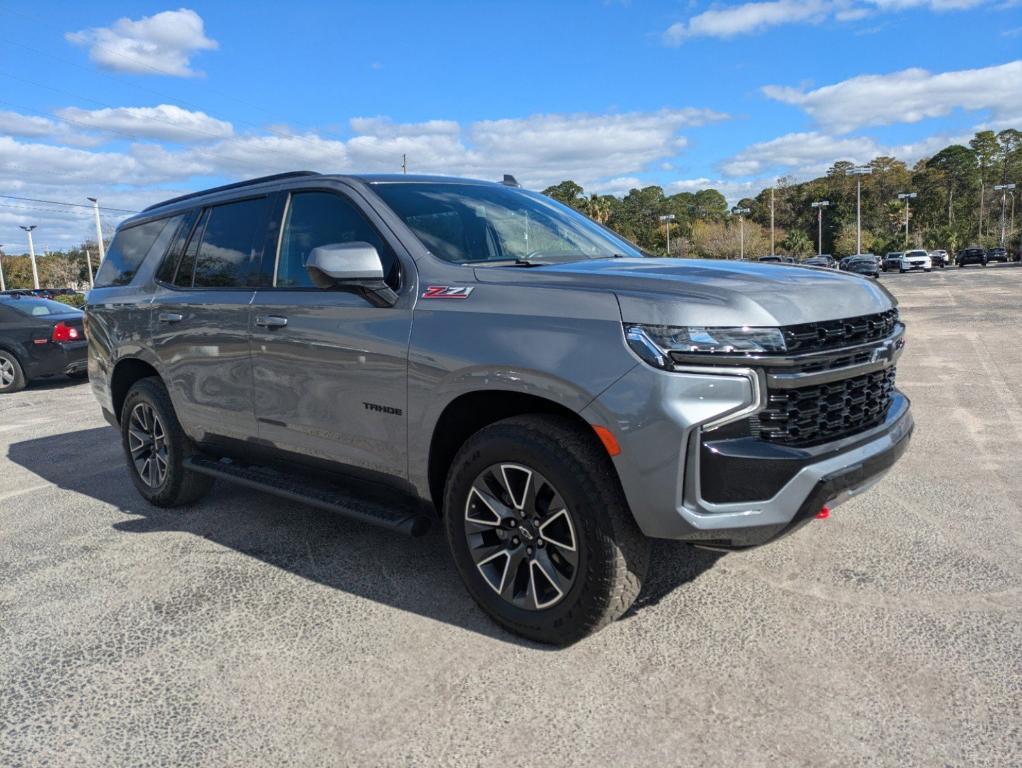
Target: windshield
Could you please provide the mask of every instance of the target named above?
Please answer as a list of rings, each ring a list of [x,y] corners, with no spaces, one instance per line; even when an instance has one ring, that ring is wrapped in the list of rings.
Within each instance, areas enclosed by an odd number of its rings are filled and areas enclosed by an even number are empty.
[[[80,311],[66,304],[45,299],[28,298],[18,299],[4,300],[2,305],[10,307],[22,314],[30,316],[42,316],[70,314]]]
[[[374,184],[373,189],[408,226],[434,255],[449,262],[467,264],[525,261],[539,263],[572,261],[620,256],[637,257],[644,256],[635,247],[573,210],[543,195],[506,186],[461,183],[396,182]]]

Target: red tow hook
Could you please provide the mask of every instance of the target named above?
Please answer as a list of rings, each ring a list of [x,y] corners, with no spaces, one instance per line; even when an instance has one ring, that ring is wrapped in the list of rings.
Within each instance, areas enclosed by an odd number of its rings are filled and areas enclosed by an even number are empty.
[[[828,519],[830,515],[830,510],[828,506],[823,506],[819,512],[814,516],[818,519]]]

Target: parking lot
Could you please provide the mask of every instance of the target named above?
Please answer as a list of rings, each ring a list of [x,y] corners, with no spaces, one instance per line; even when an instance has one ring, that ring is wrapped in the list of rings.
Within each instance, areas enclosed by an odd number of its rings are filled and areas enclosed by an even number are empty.
[[[913,399],[917,430],[908,453],[878,488],[770,547],[723,555],[659,541],[646,589],[631,614],[595,636],[564,651],[533,645],[500,630],[477,609],[461,585],[439,532],[409,540],[241,488],[219,484],[205,502],[180,512],[143,504],[129,480],[116,433],[103,421],[87,384],[61,380],[0,398],[0,766],[223,765],[530,765],[550,757],[560,765],[1022,765],[1022,407],[1022,268],[1010,265],[881,277],[900,300],[910,339],[899,368],[899,386]]]

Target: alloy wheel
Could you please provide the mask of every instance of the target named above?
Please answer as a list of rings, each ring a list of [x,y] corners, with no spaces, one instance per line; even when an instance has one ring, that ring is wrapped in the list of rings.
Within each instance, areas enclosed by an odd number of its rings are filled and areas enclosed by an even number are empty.
[[[152,406],[143,402],[136,405],[131,412],[128,429],[129,452],[133,463],[142,481],[154,489],[159,488],[166,478],[168,463],[168,449],[165,431],[163,425]]]
[[[579,565],[578,541],[571,513],[557,489],[541,474],[521,464],[501,463],[490,466],[479,474],[471,486],[465,506],[465,532],[471,557],[487,584],[505,601],[519,608],[533,611],[550,608],[562,600],[574,583]]]
[[[13,384],[15,377],[15,370],[13,362],[5,356],[0,356],[0,388],[7,388]]]

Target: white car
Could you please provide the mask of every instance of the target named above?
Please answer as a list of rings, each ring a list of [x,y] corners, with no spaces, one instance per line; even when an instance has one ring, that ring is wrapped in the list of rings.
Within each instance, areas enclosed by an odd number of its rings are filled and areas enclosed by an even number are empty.
[[[896,262],[899,272],[902,273],[913,270],[922,270],[929,273],[932,269],[932,261],[930,256],[927,251],[919,249],[920,250],[910,250],[902,253]]]

